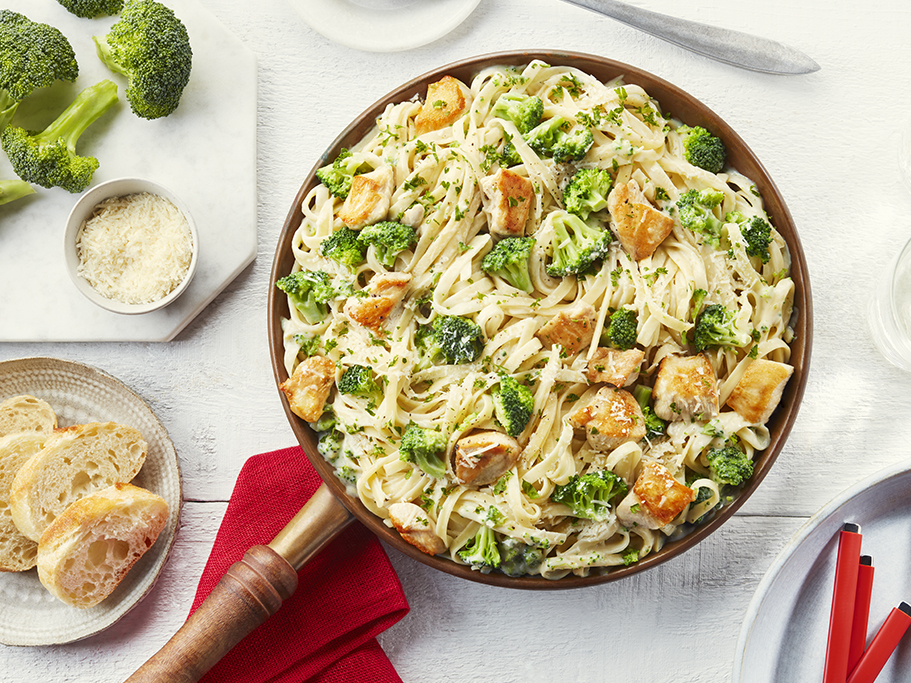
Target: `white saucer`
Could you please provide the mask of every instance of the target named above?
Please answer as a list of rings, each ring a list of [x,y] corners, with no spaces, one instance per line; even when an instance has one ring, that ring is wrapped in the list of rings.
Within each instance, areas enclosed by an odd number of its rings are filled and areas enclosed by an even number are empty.
[[[479,4],[480,0],[289,0],[290,4],[312,28],[330,40],[352,48],[370,52],[392,52],[408,50],[424,45],[444,36],[464,21]]]

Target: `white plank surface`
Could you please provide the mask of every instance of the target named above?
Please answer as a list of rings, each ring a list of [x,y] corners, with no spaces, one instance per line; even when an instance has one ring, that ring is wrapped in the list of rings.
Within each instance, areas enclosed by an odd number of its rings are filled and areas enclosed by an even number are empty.
[[[881,0],[859,7],[854,3],[724,0],[635,0],[642,7],[768,36],[806,51],[823,69],[803,78],[762,75],[715,63],[558,0],[484,0],[463,25],[437,43],[405,53],[365,54],[330,43],[309,28],[284,0],[256,4],[239,0],[203,1],[256,54],[259,74],[257,150],[258,258],[171,343],[0,343],[0,359],[45,354],[92,363],[120,378],[148,401],[170,431],[182,463],[187,504],[175,551],[156,590],[116,630],[74,645],[24,650],[0,646],[0,678],[5,681],[121,681],[163,643],[184,619],[237,472],[248,455],[293,443],[271,375],[266,338],[268,274],[281,225],[304,174],[347,122],[400,82],[458,58],[506,49],[566,49],[600,54],[644,68],[688,90],[722,115],[753,148],[783,192],[800,231],[811,274],[815,309],[814,351],[804,404],[789,442],[758,492],[721,531],[692,551],[642,576],[580,591],[534,594],[489,588],[443,576],[392,552],[413,611],[380,639],[406,683],[422,681],[639,680],[653,682],[729,681],[737,636],[748,603],[765,569],[802,522],[841,490],[885,466],[911,456],[911,377],[880,358],[865,325],[868,297],[889,259],[911,234],[911,194],[901,181],[896,154],[901,130],[911,120],[911,45],[907,38],[911,8],[905,0]]]

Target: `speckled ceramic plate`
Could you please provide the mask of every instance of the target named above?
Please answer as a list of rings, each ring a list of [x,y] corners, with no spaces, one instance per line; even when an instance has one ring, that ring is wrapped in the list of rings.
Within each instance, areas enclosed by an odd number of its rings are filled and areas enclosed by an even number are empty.
[[[798,531],[772,564],[758,587],[749,607],[741,632],[734,663],[733,683],[765,683],[769,681],[821,681],[824,664],[837,552],[837,536],[845,521],[861,525],[862,553],[873,558],[874,578],[867,638],[868,643],[892,608],[911,599],[911,504],[911,461],[905,461],[871,476],[848,489],[825,506]],[[903,642],[877,678],[878,683],[907,681],[911,667],[911,643]]]
[[[0,573],[0,642],[8,645],[29,646],[66,643],[88,637],[114,624],[149,592],[165,563],[177,531],[181,500],[180,476],[175,449],[164,427],[143,400],[118,380],[102,371],[83,364],[51,358],[26,358],[0,362],[0,400],[16,395],[29,394],[47,401],[55,411],[60,427],[94,421],[115,421],[139,429],[150,446],[147,459],[133,483],[159,495],[168,503],[170,510],[168,522],[155,544],[137,563],[111,596],[94,608],[78,609],[67,606],[51,595],[40,583],[35,569],[19,573]]]

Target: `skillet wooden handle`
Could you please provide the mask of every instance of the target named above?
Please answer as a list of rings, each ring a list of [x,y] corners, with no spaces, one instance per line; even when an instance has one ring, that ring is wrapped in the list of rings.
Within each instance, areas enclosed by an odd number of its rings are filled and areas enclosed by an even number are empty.
[[[348,525],[354,519],[323,483],[306,504],[268,546],[253,546],[239,562],[231,566],[208,597],[163,648],[127,679],[127,683],[195,683],[235,645],[273,614],[298,586],[297,570]]]

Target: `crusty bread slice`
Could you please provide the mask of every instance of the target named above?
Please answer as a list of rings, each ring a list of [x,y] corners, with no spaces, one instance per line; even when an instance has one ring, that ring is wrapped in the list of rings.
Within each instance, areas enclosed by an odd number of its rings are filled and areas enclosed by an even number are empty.
[[[20,532],[37,542],[48,525],[72,503],[93,492],[134,478],[144,463],[149,447],[137,429],[111,422],[81,424],[54,431],[48,438],[43,449],[22,465],[14,480],[9,496],[13,519]]]
[[[69,506],[44,532],[38,546],[38,574],[41,581],[50,592],[66,604],[80,608],[92,607],[111,594],[132,567],[154,543],[167,521],[168,505],[162,498],[144,489],[128,484],[119,483],[82,498]]]
[[[0,571],[25,571],[35,566],[37,555],[37,543],[23,535],[14,524],[9,503],[9,492],[15,476],[23,464],[42,449],[48,436],[45,432],[22,432],[0,437]]]
[[[39,432],[48,433],[57,427],[57,420],[54,412],[50,405],[44,401],[35,397],[27,395],[21,395],[6,399],[0,405],[0,436],[21,432]]]

